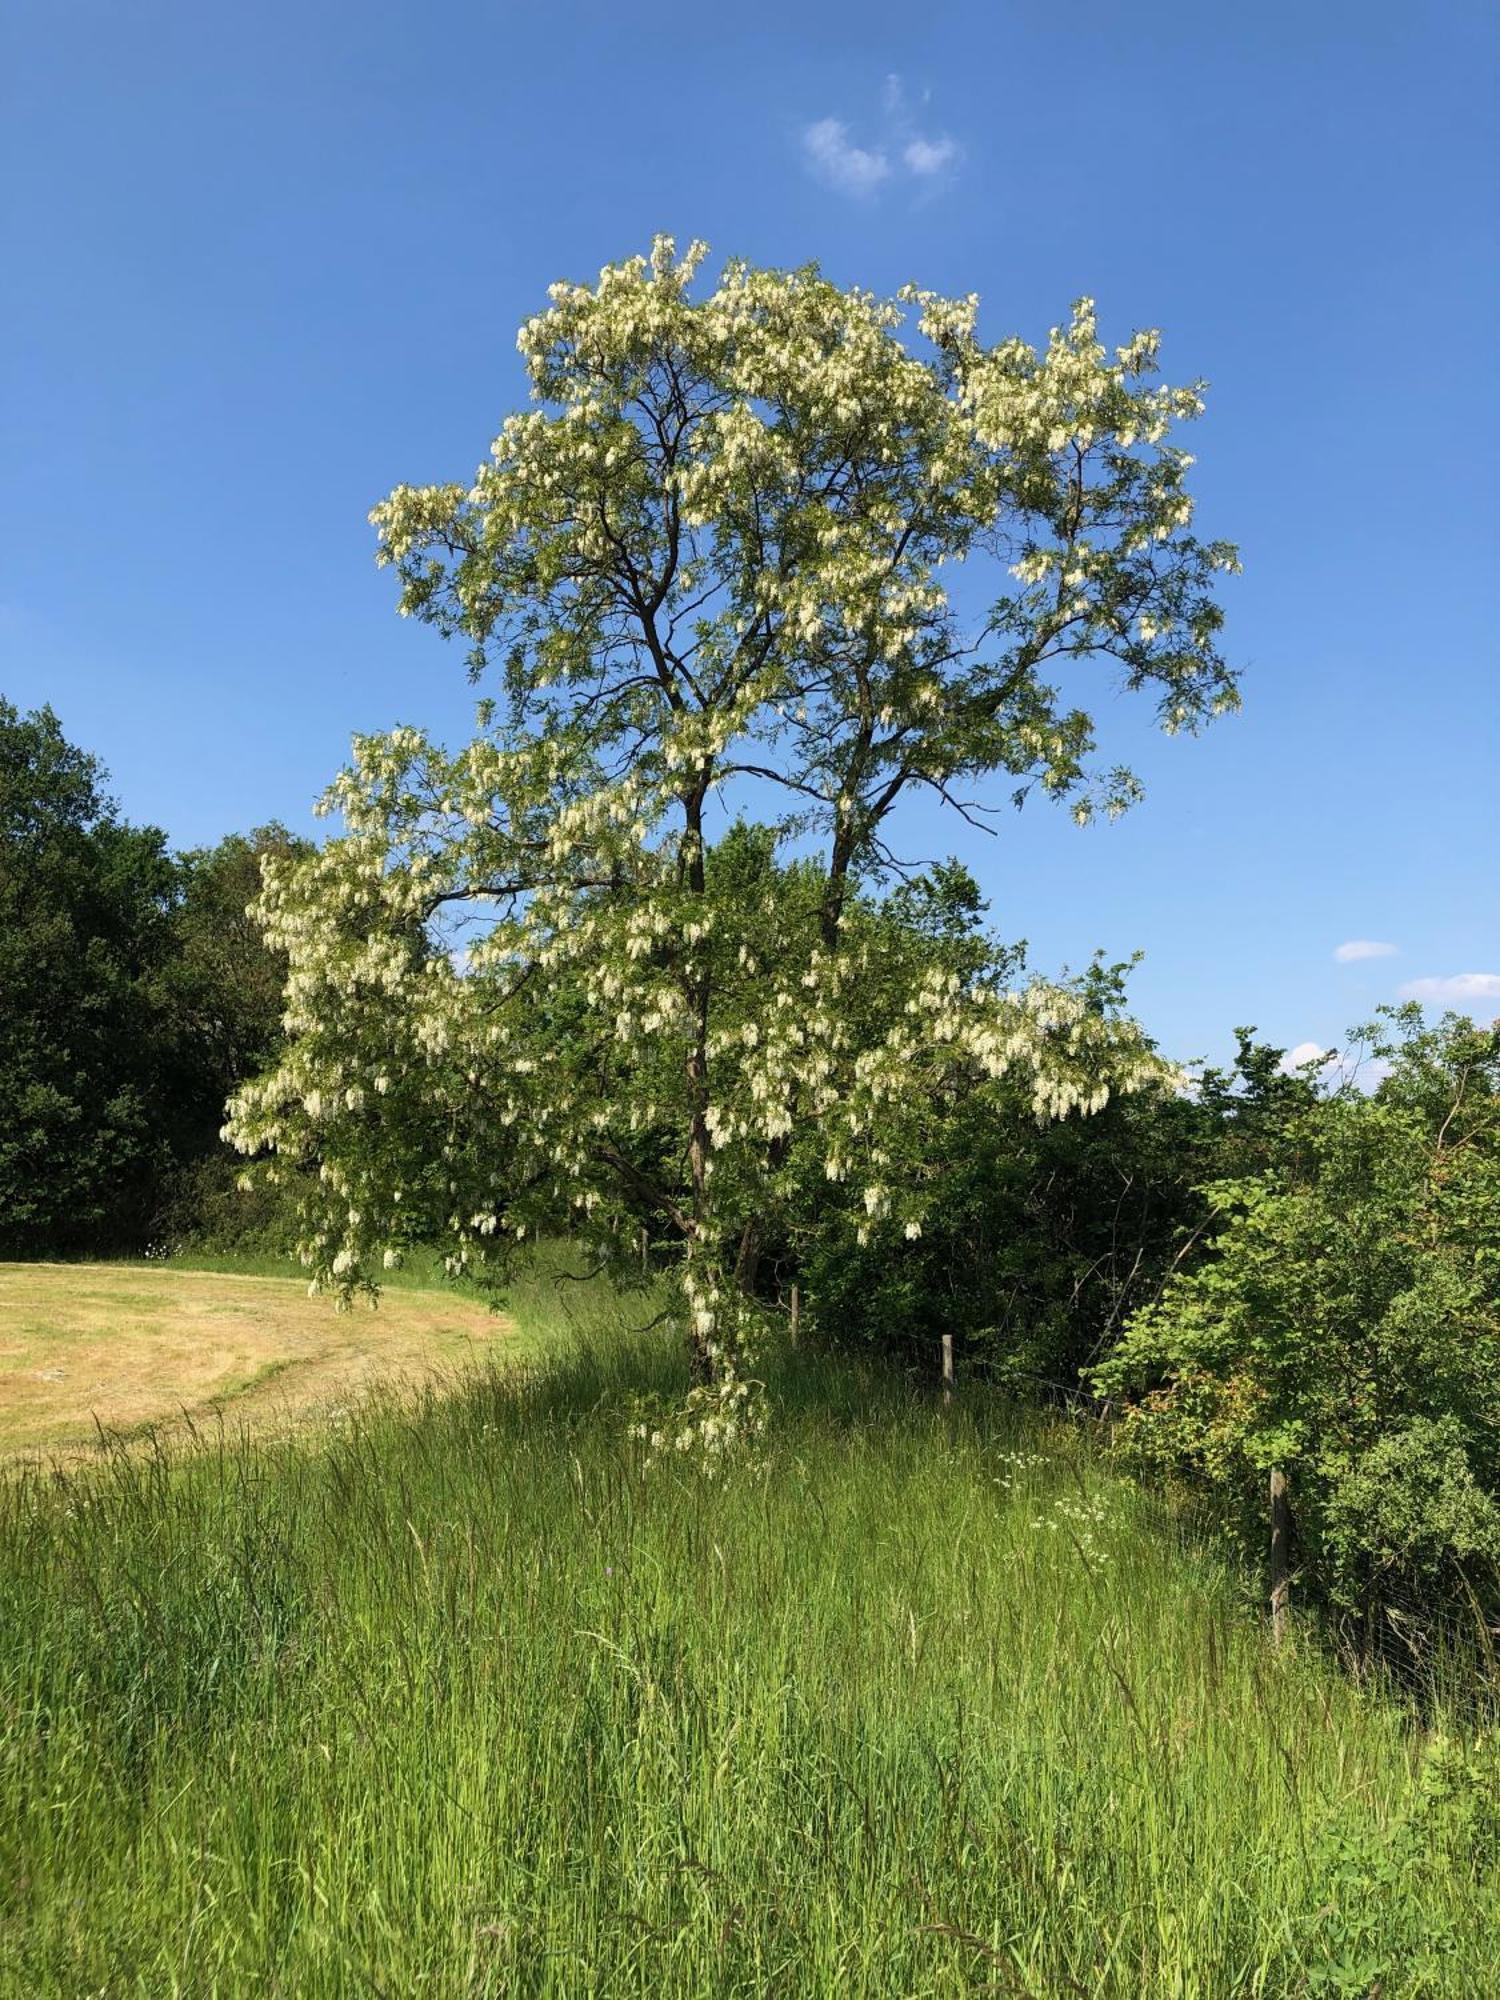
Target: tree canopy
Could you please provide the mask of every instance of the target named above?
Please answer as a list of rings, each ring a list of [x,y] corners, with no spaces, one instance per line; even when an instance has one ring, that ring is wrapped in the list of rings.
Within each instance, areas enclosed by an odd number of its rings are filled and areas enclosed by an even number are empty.
[[[1235,678],[1218,650],[1217,573],[1236,567],[1231,546],[1196,539],[1176,426],[1202,409],[1201,389],[1155,386],[1156,334],[1105,350],[1086,300],[1042,348],[979,339],[976,303],[910,289],[889,301],[803,271],[728,266],[713,291],[694,291],[704,251],[658,239],[651,255],[605,269],[594,286],[562,284],[519,336],[536,406],[509,418],[471,484],[397,488],[372,516],[406,612],[463,641],[482,697],[473,741],[446,752],[413,727],[363,739],[325,802],[346,828],[300,867],[271,867],[260,914],[290,963],[290,1045],[279,1068],[237,1098],[232,1132],[275,1173],[317,1162],[304,1249],[317,1277],[351,1285],[400,1250],[414,1202],[434,1204],[457,1266],[568,1215],[608,1250],[645,1214],[681,1247],[686,1310],[701,1375],[694,1421],[717,1435],[743,1399],[735,1365],[759,1252],[800,1147],[859,1188],[866,1231],[922,1229],[924,1111],[983,1077],[1023,1076],[1039,1116],[1089,1109],[1162,1073],[1137,1032],[1075,988],[1005,984],[901,944],[863,913],[900,864],[890,832],[901,800],[918,789],[987,824],[1002,792],[1063,800],[1079,818],[1128,806],[1139,790],[1128,770],[1101,762],[1081,674],[1102,669],[1152,702],[1164,728],[1192,729],[1236,704]]]

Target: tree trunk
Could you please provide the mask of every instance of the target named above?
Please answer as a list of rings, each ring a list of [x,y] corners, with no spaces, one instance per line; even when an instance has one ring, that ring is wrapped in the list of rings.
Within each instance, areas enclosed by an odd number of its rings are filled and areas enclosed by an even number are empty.
[[[751,1218],[743,1227],[736,1259],[735,1272],[736,1286],[743,1297],[753,1300],[761,1258],[761,1228],[758,1220]]]

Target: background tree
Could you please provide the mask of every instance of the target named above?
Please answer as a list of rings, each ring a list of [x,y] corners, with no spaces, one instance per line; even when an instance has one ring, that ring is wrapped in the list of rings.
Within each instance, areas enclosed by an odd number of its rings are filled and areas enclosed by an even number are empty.
[[[159,828],[129,826],[107,794],[98,761],[69,742],[50,708],[25,715],[0,698],[0,1255],[140,1250],[161,1233],[194,1234],[226,1224],[234,1158],[219,1138],[226,1098],[238,1082],[273,1058],[280,1041],[280,994],[286,971],[248,916],[265,851],[288,860],[311,849],[276,825],[176,858]],[[241,1208],[232,1225],[240,1233],[255,1218]]]
[[[286,1203],[263,1192],[251,1202],[238,1187],[242,1163],[221,1137],[228,1099],[237,1086],[272,1063],[282,1043],[282,993],[287,971],[285,957],[271,949],[249,910],[261,890],[263,858],[270,854],[285,864],[311,854],[313,844],[274,822],[176,856],[171,951],[159,981],[155,1027],[163,1048],[164,1081],[156,1109],[171,1162],[159,1185],[151,1226],[153,1235],[170,1243],[190,1239],[226,1248],[251,1241],[267,1248],[290,1249],[291,1220]]]
[[[174,918],[175,956],[180,1031],[193,1046],[205,1070],[204,1100],[219,1123],[231,1083],[266,1065],[280,1041],[285,962],[266,951],[262,930],[249,911],[261,891],[263,859],[270,855],[285,863],[311,855],[313,845],[274,821],[247,834],[230,834],[213,846],[180,853]]]
[[[96,760],[69,744],[49,707],[24,715],[0,697],[0,1247],[13,1256],[53,1249],[112,1248],[140,1239],[166,1153],[153,1111],[160,1087],[161,1038],[156,1031],[157,984],[170,952],[175,873],[161,830],[124,824],[104,790]]]
[[[1138,788],[1124,769],[1095,770],[1093,718],[1056,677],[1102,663],[1154,700],[1166,728],[1192,728],[1236,702],[1211,585],[1234,551],[1191,536],[1185,455],[1167,434],[1202,408],[1199,390],[1147,387],[1158,341],[1142,333],[1108,356],[1086,300],[1044,348],[977,339],[977,304],[910,290],[893,302],[834,286],[813,269],[784,273],[732,263],[707,297],[691,295],[703,251],[658,239],[652,256],[605,269],[596,286],[560,285],[519,337],[539,407],[509,419],[471,486],[399,487],[374,515],[407,612],[465,640],[475,679],[491,676],[472,743],[447,755],[411,728],[364,740],[328,798],[348,829],[301,869],[272,869],[263,909],[273,942],[288,952],[294,1043],[280,1069],[238,1099],[234,1130],[244,1149],[322,1163],[322,1195],[307,1208],[307,1253],[318,1274],[353,1283],[397,1236],[412,1175],[435,1166],[452,1199],[443,1226],[459,1265],[570,1208],[607,1247],[643,1202],[679,1245],[705,1425],[721,1426],[743,1395],[732,1365],[762,1241],[798,1134],[816,1130],[828,1176],[857,1182],[867,1231],[921,1229],[921,1109],[965,1077],[1025,1074],[1039,1115],[1092,1107],[1155,1072],[1139,1038],[1073,990],[1006,991],[894,954],[848,919],[854,897],[894,865],[886,827],[903,797],[922,788],[982,821],[990,779],[1069,802],[1078,816],[1127,806]],[[801,871],[749,895],[712,866],[727,814],[752,809]],[[637,1156],[643,1133],[666,1134],[685,1192],[656,1183]],[[961,611],[943,580],[959,570],[998,589],[987,610]],[[887,994],[868,1037],[853,1027],[873,989]],[[450,956],[461,920],[473,926],[462,970]],[[406,1141],[443,1129],[436,1163]]]

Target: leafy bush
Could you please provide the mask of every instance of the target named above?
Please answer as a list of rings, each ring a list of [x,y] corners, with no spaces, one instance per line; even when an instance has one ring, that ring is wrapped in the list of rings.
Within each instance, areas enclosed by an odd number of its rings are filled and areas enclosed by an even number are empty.
[[[1388,1012],[1385,1029],[1364,1031],[1388,1073],[1369,1096],[1349,1083],[1289,1120],[1272,1166],[1208,1186],[1216,1227],[1205,1255],[1170,1276],[1159,1299],[1131,1317],[1119,1346],[1093,1374],[1100,1392],[1128,1398],[1119,1447],[1134,1465],[1211,1496],[1225,1520],[1253,1546],[1262,1545],[1265,1479],[1279,1465],[1292,1478],[1297,1548],[1304,1571],[1334,1605],[1367,1623],[1391,1607],[1428,1618],[1461,1601],[1500,1611],[1500,1025],[1482,1029],[1452,1015],[1433,1029],[1411,1008]]]

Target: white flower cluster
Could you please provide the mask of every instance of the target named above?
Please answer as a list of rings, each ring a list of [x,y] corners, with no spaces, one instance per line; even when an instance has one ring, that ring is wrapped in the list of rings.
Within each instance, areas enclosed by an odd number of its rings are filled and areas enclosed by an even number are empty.
[[[1068,1541],[1083,1564],[1092,1571],[1102,1569],[1111,1559],[1102,1531],[1109,1518],[1109,1511],[1102,1502],[1061,1496],[1048,1512],[1032,1519],[1032,1527],[1060,1534]]]

